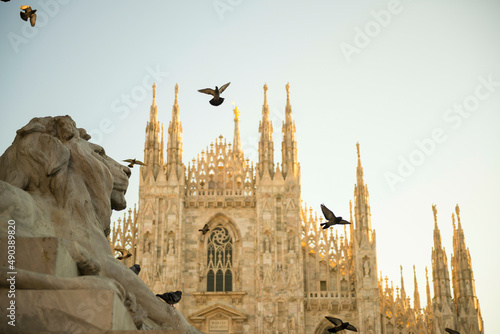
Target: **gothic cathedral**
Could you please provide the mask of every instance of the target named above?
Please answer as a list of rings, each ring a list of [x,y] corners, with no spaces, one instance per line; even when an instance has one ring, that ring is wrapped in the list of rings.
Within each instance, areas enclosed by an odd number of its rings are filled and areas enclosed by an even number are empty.
[[[446,254],[442,245],[436,217],[436,207],[432,206],[435,220],[432,266],[433,299],[428,278],[426,286],[427,307],[421,308],[416,277],[413,306],[406,294],[402,277],[400,288],[389,287],[388,280],[377,276],[376,235],[372,227],[368,192],[361,164],[359,143],[357,147],[358,161],[354,191],[354,216],[351,208],[351,225],[338,235],[339,227],[323,230],[319,224],[323,221],[312,209],[302,205],[300,167],[297,158],[297,145],[288,84],[281,148],[282,158],[281,165],[274,161],[273,127],[267,102],[267,85],[264,86],[264,101],[259,129],[258,160],[255,165],[244,157],[240,139],[238,109],[235,107],[234,134],[232,145],[221,136],[186,166],[183,161],[182,131],[177,84],[165,152],[163,127],[157,120],[156,85],[153,86],[153,100],[147,125],[144,155],[145,166],[141,166],[138,208],[119,219],[112,232],[112,247],[128,249],[133,256],[124,261],[129,266],[135,263],[142,265],[140,276],[156,294],[179,289],[184,293],[177,307],[192,324],[205,333],[251,333],[324,334],[332,325],[324,316],[338,317],[355,325],[360,334],[442,334],[446,326],[468,334],[485,334],[469,253],[461,226],[458,205],[456,209],[457,228],[453,214],[453,254],[451,258],[452,279],[450,279]],[[199,231],[206,226],[209,231]]]

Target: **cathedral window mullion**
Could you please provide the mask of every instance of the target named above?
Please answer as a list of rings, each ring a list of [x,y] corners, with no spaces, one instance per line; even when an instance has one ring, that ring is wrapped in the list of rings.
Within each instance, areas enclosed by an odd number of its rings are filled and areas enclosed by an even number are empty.
[[[209,236],[207,250],[208,254],[207,259],[207,291],[232,291],[232,278],[233,274],[232,269],[232,239],[227,229],[221,226],[214,227]],[[209,281],[209,274],[211,275]]]

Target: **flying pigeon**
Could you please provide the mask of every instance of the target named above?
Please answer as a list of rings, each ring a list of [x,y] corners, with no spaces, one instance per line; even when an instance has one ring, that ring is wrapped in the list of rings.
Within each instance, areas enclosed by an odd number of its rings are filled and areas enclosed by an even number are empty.
[[[460,334],[458,331],[447,328],[445,328],[445,331],[451,334]]]
[[[147,165],[140,161],[135,159],[127,159],[122,161],[127,162],[131,163],[127,166],[132,169],[135,164],[143,166],[147,166]]]
[[[139,264],[135,264],[129,268],[137,275],[140,273],[141,269],[140,265]]]
[[[115,251],[117,251],[121,253],[121,256],[119,256],[115,259],[121,260],[126,259],[132,256],[132,255],[128,250],[119,248],[115,248]]]
[[[24,14],[23,12],[20,12],[20,15],[23,20],[27,22],[28,18],[30,19],[30,23],[32,27],[35,26],[36,21],[36,17],[37,17],[35,13],[38,10],[32,10],[31,6],[24,5],[19,8],[22,10],[24,10]]]
[[[357,329],[352,325],[348,323],[350,322],[344,322],[340,319],[332,317],[326,316],[326,320],[327,319],[336,326],[327,330],[330,332],[335,333],[345,329],[357,332]]]
[[[326,221],[325,223],[321,223],[320,225],[325,229],[326,229],[333,225],[340,224],[351,224],[351,223],[347,221],[342,219],[342,217],[336,217],[333,213],[333,212],[328,209],[324,204],[321,204],[321,209],[325,217]]]
[[[174,306],[172,305],[177,303],[181,300],[182,296],[182,292],[180,291],[177,291],[173,292],[167,292],[163,294],[156,294],[156,296],[160,298],[173,307]]]
[[[204,236],[209,230],[208,225],[209,224],[205,224],[203,228],[198,230],[201,231]]]
[[[218,106],[223,103],[224,99],[225,98],[220,97],[220,94],[229,86],[230,82],[220,87],[222,88],[215,87],[215,90],[209,88],[197,90],[200,92],[214,96],[209,102],[210,104],[214,106]]]

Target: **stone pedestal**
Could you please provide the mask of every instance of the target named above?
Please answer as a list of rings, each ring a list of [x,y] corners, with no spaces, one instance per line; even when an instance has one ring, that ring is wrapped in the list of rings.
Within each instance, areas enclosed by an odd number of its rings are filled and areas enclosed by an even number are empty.
[[[60,239],[52,237],[23,237],[15,239],[15,260],[14,267],[40,273],[48,274],[60,277],[74,277],[78,276],[78,270],[76,264],[62,243]],[[0,238],[0,266],[10,267],[8,260],[7,238]]]
[[[98,332],[97,334],[137,334],[141,333],[150,334],[184,334],[184,332],[179,330],[150,330],[142,332],[135,330],[137,331],[112,331]],[[81,334],[95,334],[97,333],[95,332],[85,332]]]
[[[16,290],[15,307],[15,327],[8,324],[6,318],[0,322],[0,333],[53,332],[66,332],[70,333],[85,332],[103,332],[113,330],[137,331],[130,315],[114,292],[109,290]],[[6,289],[0,289],[0,309],[6,310],[9,302]]]

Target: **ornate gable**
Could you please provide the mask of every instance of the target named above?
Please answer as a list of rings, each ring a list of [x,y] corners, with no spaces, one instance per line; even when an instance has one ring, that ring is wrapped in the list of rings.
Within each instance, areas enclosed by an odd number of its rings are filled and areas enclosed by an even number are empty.
[[[247,321],[249,316],[246,314],[229,306],[217,303],[208,307],[207,307],[188,316],[191,321],[197,328],[205,333],[243,333],[243,324]]]

